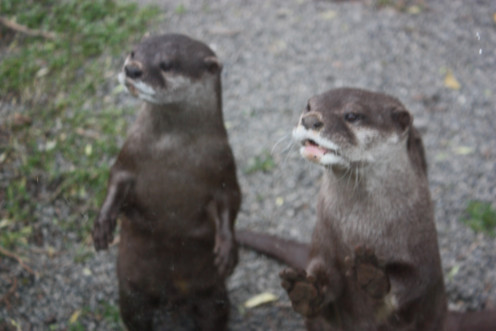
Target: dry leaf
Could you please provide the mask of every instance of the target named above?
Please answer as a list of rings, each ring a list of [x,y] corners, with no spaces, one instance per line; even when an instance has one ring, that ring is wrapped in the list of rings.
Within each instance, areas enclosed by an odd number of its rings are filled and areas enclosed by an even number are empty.
[[[329,10],[320,14],[321,18],[325,20],[330,20],[334,19],[337,15],[337,12],[332,10]]]
[[[69,320],[69,324],[74,324],[78,319],[81,314],[81,309],[80,311],[79,309],[75,311],[71,316]]]
[[[45,145],[45,151],[49,151],[53,150],[56,146],[57,145],[57,141],[55,140],[48,140]]]
[[[51,258],[53,258],[57,252],[54,247],[49,246],[48,248],[47,246],[46,252],[47,250],[47,255]]]
[[[279,300],[278,299],[274,294],[268,292],[264,292],[254,296],[249,299],[244,303],[244,307],[249,309],[268,303],[275,301]]]
[[[12,125],[16,128],[18,128],[26,125],[30,125],[32,123],[32,119],[30,116],[18,113],[15,113],[11,118]]]
[[[451,70],[448,70],[445,77],[444,81],[444,85],[447,87],[455,90],[459,90],[461,86],[457,79],[455,77]]]
[[[408,7],[407,11],[409,14],[416,15],[421,13],[422,12],[422,8],[420,6],[416,5],[411,5],[413,6]]]
[[[85,147],[85,153],[88,157],[89,156],[92,154],[92,146],[91,144],[87,144]]]
[[[473,148],[466,146],[459,146],[454,148],[454,152],[459,155],[465,155],[472,154],[474,150]]]
[[[43,67],[37,71],[36,76],[38,78],[45,76],[49,73],[49,69],[47,67]]]
[[[242,30],[232,29],[231,28],[224,26],[215,26],[217,27],[210,28],[209,31],[211,34],[225,36],[233,36],[240,33],[241,31]]]
[[[460,265],[457,265],[453,266],[446,276],[449,280],[452,280],[458,273],[460,269]]]

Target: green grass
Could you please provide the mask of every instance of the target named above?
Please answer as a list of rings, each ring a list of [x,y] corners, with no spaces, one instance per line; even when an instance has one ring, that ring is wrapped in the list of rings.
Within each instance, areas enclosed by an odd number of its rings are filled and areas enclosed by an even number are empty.
[[[180,4],[176,7],[175,12],[177,15],[181,15],[186,13],[186,7],[182,4]]]
[[[87,323],[89,320],[98,322],[99,329],[112,330],[123,330],[122,326],[121,326],[119,310],[118,306],[107,302],[100,302],[93,308],[86,305],[72,312],[72,315],[65,321],[60,321],[49,326],[49,330],[59,330],[63,329],[72,331],[87,330]]]
[[[0,98],[4,104],[10,105],[12,110],[2,129],[9,134],[6,142],[0,140],[1,171],[9,174],[7,183],[0,183],[0,189],[4,190],[5,202],[0,211],[0,246],[9,247],[27,244],[33,226],[40,216],[38,205],[51,205],[64,204],[69,210],[69,215],[52,221],[78,233],[81,239],[88,235],[89,222],[80,222],[82,217],[92,220],[105,192],[110,161],[119,151],[119,137],[124,137],[127,127],[126,117],[133,113],[133,109],[116,108],[112,92],[105,92],[119,69],[124,55],[158,17],[158,9],[150,7],[140,8],[135,4],[108,0],[85,1],[75,0],[31,0],[27,1],[1,0],[0,5],[0,15],[32,29],[55,33],[57,37],[53,39],[23,35],[0,27],[0,33],[9,44],[3,46],[0,67]],[[20,124],[15,122],[14,115],[21,115],[29,120]]]
[[[103,306],[102,311],[102,315],[105,320],[111,325],[117,327],[119,326],[120,318],[120,313],[119,308],[117,305],[113,305],[108,303],[104,303]]]
[[[276,165],[274,160],[270,152],[268,151],[263,151],[261,154],[254,157],[250,160],[248,165],[244,171],[245,174],[252,174],[258,172],[269,172],[273,170],[274,169]]]
[[[82,74],[86,67],[84,61],[92,57],[98,56],[106,52],[120,52],[131,36],[143,31],[148,20],[156,14],[152,8],[141,10],[134,4],[123,5],[116,2],[107,0],[85,1],[70,0],[66,1],[50,0],[34,0],[21,2],[17,0],[2,0],[0,7],[0,11],[4,17],[13,18],[19,23],[31,28],[57,33],[57,37],[53,40],[38,38],[21,38],[12,42],[16,50],[0,64],[0,71],[5,79],[0,80],[0,90],[11,95],[17,95],[28,87],[33,87],[33,83],[50,80],[56,76],[60,87],[67,83],[76,80],[83,90],[94,91],[95,86],[99,81]],[[57,86],[52,86],[55,91]]]
[[[491,206],[491,202],[485,202],[474,200],[469,202],[465,211],[466,217],[462,219],[463,222],[476,232],[480,232],[484,233],[493,237],[496,235],[496,212]]]

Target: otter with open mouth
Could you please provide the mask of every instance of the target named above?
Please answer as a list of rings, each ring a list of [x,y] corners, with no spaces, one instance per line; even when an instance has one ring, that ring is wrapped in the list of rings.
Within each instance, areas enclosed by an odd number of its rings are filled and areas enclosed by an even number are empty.
[[[446,309],[443,278],[427,178],[423,147],[418,134],[412,124],[412,117],[400,102],[389,96],[357,89],[336,89],[311,98],[293,133],[294,139],[302,145],[300,152],[303,157],[326,168],[318,202],[318,218],[310,247],[308,264],[305,271],[286,269],[281,273],[282,283],[289,295],[295,310],[306,317],[309,329],[318,329],[323,325],[348,330],[442,330]]]
[[[323,167],[323,178],[317,201],[317,220],[310,245],[246,230],[238,230],[236,236],[239,243],[280,260],[291,266],[280,273],[282,285],[286,290],[295,311],[305,317],[307,330],[379,330],[456,331],[483,330],[496,330],[496,316],[494,311],[463,313],[448,312],[432,204],[427,177],[427,168],[422,140],[412,123],[413,117],[398,100],[387,95],[359,89],[340,88],[311,97],[293,132],[294,140],[301,145],[300,154],[306,159]]]

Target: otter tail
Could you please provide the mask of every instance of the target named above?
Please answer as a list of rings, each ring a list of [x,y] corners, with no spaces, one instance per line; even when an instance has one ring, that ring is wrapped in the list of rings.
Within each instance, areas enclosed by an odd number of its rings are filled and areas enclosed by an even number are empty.
[[[469,312],[464,313],[460,312],[448,312],[445,329],[448,331],[492,331],[496,330],[496,310],[489,310],[485,311]]]
[[[305,269],[307,264],[310,248],[308,244],[292,240],[285,239],[275,236],[262,233],[258,233],[247,230],[236,230],[236,241],[242,246],[250,248],[260,253],[264,254],[282,262],[293,268],[301,269]]]

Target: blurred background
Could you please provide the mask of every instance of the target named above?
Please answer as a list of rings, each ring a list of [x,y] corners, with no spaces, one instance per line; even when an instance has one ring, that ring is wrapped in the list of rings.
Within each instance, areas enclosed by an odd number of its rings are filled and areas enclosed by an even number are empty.
[[[444,272],[451,309],[473,311],[496,306],[496,245],[494,240],[496,220],[496,2],[489,0],[466,1],[456,0],[371,0],[343,1],[281,0],[259,1],[230,0],[208,1],[25,0],[0,0],[0,330],[120,330],[115,269],[116,246],[95,254],[89,232],[105,192],[109,169],[122,144],[140,103],[126,94],[116,78],[128,50],[146,34],[180,32],[209,44],[223,63],[223,95],[225,119],[238,167],[238,175],[243,193],[243,205],[236,225],[309,242],[315,219],[315,203],[322,170],[299,157],[298,147],[291,142],[291,131],[310,96],[336,87],[351,86],[387,93],[400,99],[415,117],[415,123],[424,137]],[[293,311],[277,277],[282,264],[242,249],[240,262],[229,282],[232,309],[231,330],[302,330],[302,319]],[[246,301],[260,294],[266,294],[262,305],[246,306]]]

